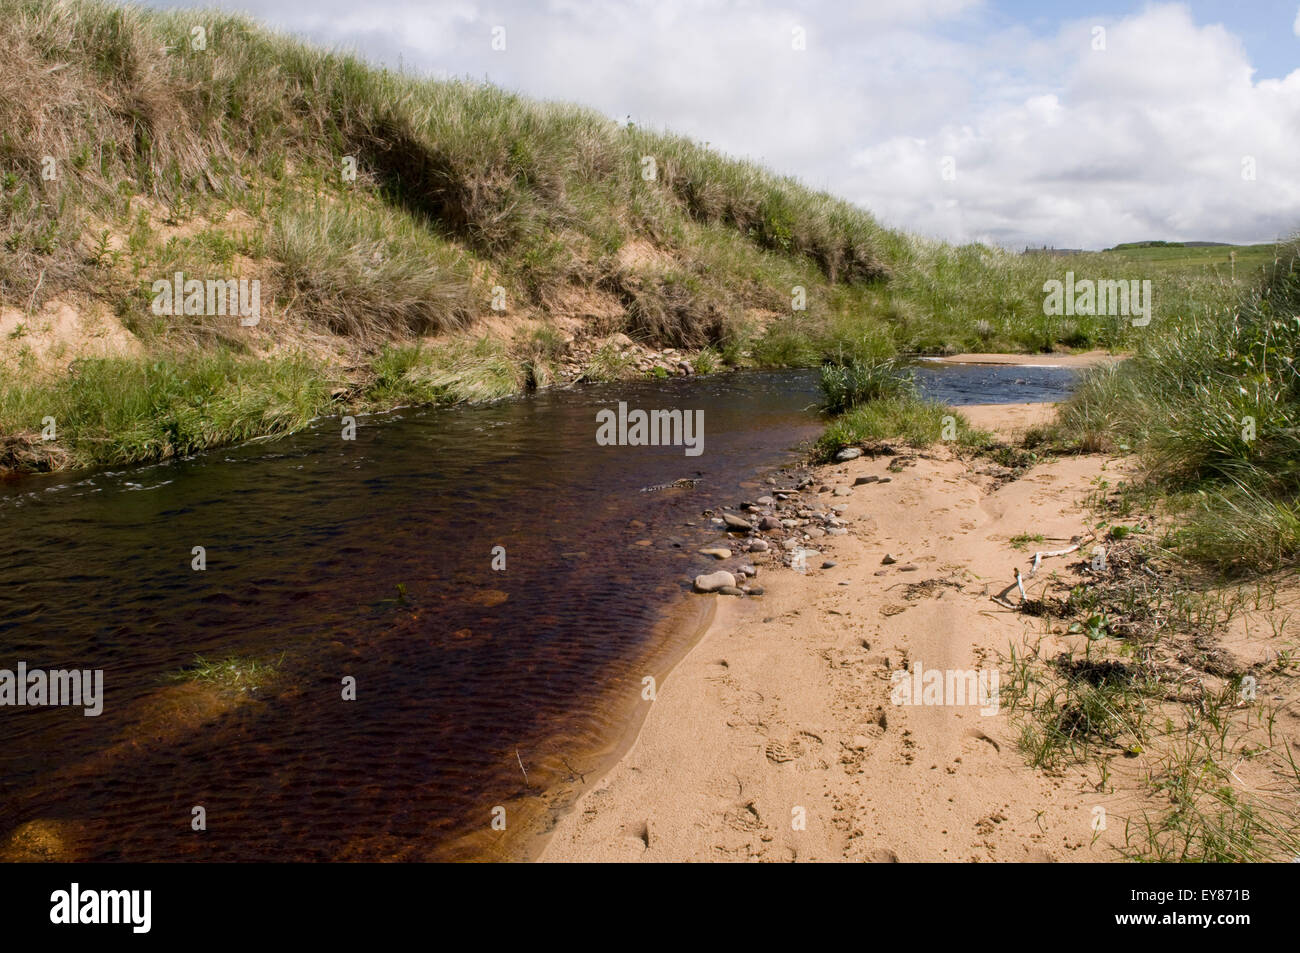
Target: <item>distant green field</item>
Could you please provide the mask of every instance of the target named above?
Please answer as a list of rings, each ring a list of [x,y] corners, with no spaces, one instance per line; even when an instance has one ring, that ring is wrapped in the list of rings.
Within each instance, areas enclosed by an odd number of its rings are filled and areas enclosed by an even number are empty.
[[[1174,245],[1118,248],[1099,252],[1085,253],[1091,256],[1127,264],[1144,264],[1161,271],[1199,267],[1219,271],[1226,277],[1231,277],[1234,269],[1238,278],[1249,272],[1258,273],[1263,266],[1273,263],[1277,255],[1279,246],[1271,243],[1253,245],[1192,247]]]

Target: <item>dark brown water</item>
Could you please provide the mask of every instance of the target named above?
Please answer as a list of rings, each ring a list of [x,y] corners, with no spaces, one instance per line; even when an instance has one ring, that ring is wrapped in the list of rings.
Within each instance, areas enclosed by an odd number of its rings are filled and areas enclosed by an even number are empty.
[[[552,779],[557,757],[597,746],[627,720],[627,709],[604,700],[634,695],[664,614],[708,560],[695,554],[696,541],[714,536],[700,510],[735,498],[762,471],[794,460],[793,448],[817,433],[815,374],[794,370],[587,387],[475,407],[410,411],[360,419],[355,441],[343,441],[338,420],[323,420],[307,432],[162,465],[73,477],[31,477],[0,486],[0,667],[103,669],[105,711],[94,719],[73,708],[0,708],[0,844],[27,821],[54,825],[71,857],[107,860],[424,859],[466,855],[462,839],[488,827],[492,806],[517,802]],[[704,453],[690,458],[681,447],[600,447],[595,440],[595,412],[623,400],[632,408],[704,410]],[[921,372],[930,393],[957,402],[1060,398],[1070,376],[981,368]],[[252,658],[278,666],[276,679],[260,691],[235,695],[167,680],[198,656]],[[694,489],[645,494],[640,488],[687,477],[704,481]],[[194,805],[207,812],[207,832],[190,830]],[[194,546],[206,547],[207,571],[190,569]],[[356,678],[356,701],[341,699],[343,677]],[[506,548],[506,571],[491,569],[495,546]]]

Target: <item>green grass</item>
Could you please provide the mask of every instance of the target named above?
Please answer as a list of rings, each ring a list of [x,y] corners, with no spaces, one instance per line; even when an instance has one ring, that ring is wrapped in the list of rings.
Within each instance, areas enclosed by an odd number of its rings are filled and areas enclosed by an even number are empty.
[[[225,692],[249,693],[261,690],[273,683],[278,676],[283,660],[283,656],[273,662],[266,662],[251,658],[229,657],[219,660],[196,656],[192,665],[184,669],[168,674],[169,681],[203,684]]]
[[[870,401],[914,395],[915,387],[912,375],[892,358],[873,362],[854,360],[846,364],[824,364],[821,371],[820,386],[824,395],[823,409],[832,414],[839,414]]]
[[[1059,433],[1068,444],[1087,450],[1135,450],[1145,463],[1148,480],[1160,489],[1183,519],[1174,541],[1184,552],[1222,571],[1232,573],[1260,572],[1300,565],[1300,512],[1294,501],[1300,490],[1300,341],[1300,271],[1294,246],[1282,253],[1261,285],[1224,309],[1189,319],[1145,340],[1130,361],[1090,372],[1062,411]]]
[[[1044,541],[1045,537],[1041,534],[1022,533],[1011,537],[1009,541],[1012,546],[1018,549],[1024,549],[1031,543],[1040,543]]]
[[[944,440],[949,427],[955,434],[955,444],[965,447],[984,447],[992,440],[989,435],[972,427],[963,415],[942,405],[925,401],[913,395],[880,398],[855,407],[833,420],[817,442],[816,448],[819,458],[830,458],[842,448],[870,442],[896,440],[915,447],[926,447]]]
[[[45,418],[53,418],[57,444],[75,466],[114,465],[181,456],[214,445],[300,429],[330,407],[330,383],[321,368],[304,358],[266,362],[218,350],[172,360],[140,361],[120,359],[81,361],[76,372],[56,381],[53,386],[7,382],[0,386],[0,433],[10,436],[0,447],[0,466],[26,467],[23,453],[39,453]]]

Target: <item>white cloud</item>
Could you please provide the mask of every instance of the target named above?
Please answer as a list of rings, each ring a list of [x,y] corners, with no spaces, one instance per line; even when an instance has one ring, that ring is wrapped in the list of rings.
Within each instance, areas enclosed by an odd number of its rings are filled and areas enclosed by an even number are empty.
[[[845,188],[891,223],[959,241],[988,236],[1007,245],[1048,243],[1063,246],[1102,247],[1120,241],[1145,238],[1258,241],[1288,234],[1300,224],[1300,69],[1284,79],[1251,83],[1251,69],[1240,43],[1220,27],[1198,27],[1182,6],[1162,6],[1107,24],[1107,50],[1091,50],[1089,24],[1066,25],[1056,37],[1041,42],[1049,61],[1065,66],[1042,74],[1037,85],[1057,89],[1016,102],[994,102],[959,123],[943,123],[918,147],[914,138],[894,137],[860,150],[855,157],[856,174]],[[944,153],[956,158],[957,180],[945,183],[931,171]],[[1256,180],[1243,179],[1243,164],[1254,160]],[[1030,50],[1022,60],[1033,65],[1039,51]]]

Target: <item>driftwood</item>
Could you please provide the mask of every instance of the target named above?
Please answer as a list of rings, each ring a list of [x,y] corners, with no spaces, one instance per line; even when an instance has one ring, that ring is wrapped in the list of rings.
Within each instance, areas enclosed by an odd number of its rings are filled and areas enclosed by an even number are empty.
[[[1062,556],[1078,551],[1088,541],[1095,539],[1095,535],[1091,535],[1065,548],[1051,551],[1039,551],[1034,554],[1032,564],[1028,576],[1033,577],[1040,567],[1043,559]],[[1015,609],[1019,607],[1008,600],[1007,596],[1013,588],[1018,589],[1022,603],[1028,598],[1020,568],[1014,569],[1015,581],[999,593],[990,597],[994,602],[1005,607]]]
[[[1031,577],[1036,574],[1043,558],[1048,558],[1066,555],[1079,550],[1082,544],[1077,543],[1063,549],[1052,551],[1040,551],[1035,553],[1032,567],[1029,574]]]

